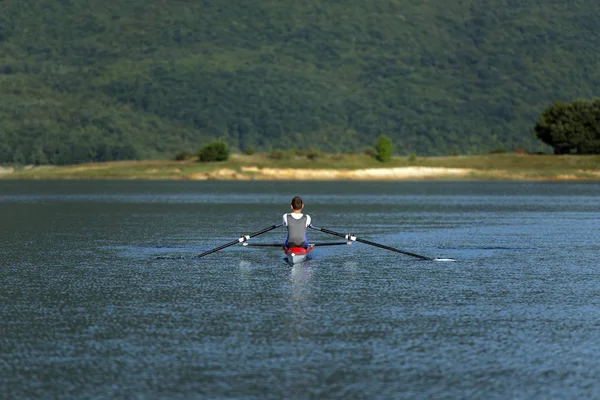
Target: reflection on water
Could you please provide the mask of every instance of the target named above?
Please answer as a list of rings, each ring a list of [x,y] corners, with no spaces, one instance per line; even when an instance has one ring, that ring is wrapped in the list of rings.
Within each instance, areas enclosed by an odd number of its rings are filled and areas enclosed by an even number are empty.
[[[343,264],[343,268],[348,272],[355,273],[358,269],[360,264],[358,262],[354,261],[344,261]]]
[[[247,260],[241,260],[239,263],[239,265],[240,271],[246,274],[248,274],[251,270],[251,262]]]
[[[295,265],[291,268],[290,276],[291,280],[291,291],[293,304],[305,302],[310,297],[311,289],[311,285],[310,285],[313,273],[312,266],[310,261],[306,261]]]
[[[291,277],[292,283],[296,285],[301,284],[307,284],[312,276],[312,266],[311,261],[305,261],[302,263],[294,264],[291,270]]]
[[[311,261],[305,261],[305,262],[293,265],[290,272],[291,292],[289,303],[290,308],[288,325],[290,340],[297,341],[310,335],[310,330],[311,322],[314,317],[311,313],[313,309],[312,289],[311,282],[313,275]]]

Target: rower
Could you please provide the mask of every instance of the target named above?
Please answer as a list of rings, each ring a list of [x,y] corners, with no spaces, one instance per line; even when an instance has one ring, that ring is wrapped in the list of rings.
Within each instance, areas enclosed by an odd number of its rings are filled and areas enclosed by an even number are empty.
[[[295,247],[308,248],[307,228],[311,225],[311,219],[309,215],[303,213],[304,204],[302,199],[298,195],[292,199],[291,204],[292,213],[283,214],[283,224],[287,227],[288,232],[285,244],[287,248]]]

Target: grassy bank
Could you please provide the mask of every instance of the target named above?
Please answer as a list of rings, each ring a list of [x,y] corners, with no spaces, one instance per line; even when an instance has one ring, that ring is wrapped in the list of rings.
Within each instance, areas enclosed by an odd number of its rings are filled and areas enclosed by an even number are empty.
[[[392,180],[415,179],[485,179],[532,180],[600,180],[600,156],[564,156],[542,155],[498,154],[478,156],[424,157],[395,157],[391,162],[381,163],[366,155],[352,154],[324,154],[317,156],[286,154],[271,155],[256,154],[252,155],[233,155],[227,162],[201,163],[194,160],[180,161],[132,161],[84,164],[69,166],[4,166],[0,172],[0,179],[154,179],[158,180],[173,179],[295,179],[381,179]],[[358,177],[350,172],[366,170],[372,173]],[[385,170],[390,170],[386,175],[379,174]]]

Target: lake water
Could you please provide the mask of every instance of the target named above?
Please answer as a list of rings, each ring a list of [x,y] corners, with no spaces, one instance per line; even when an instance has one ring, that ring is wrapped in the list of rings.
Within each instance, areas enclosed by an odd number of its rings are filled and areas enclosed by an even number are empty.
[[[0,181],[0,392],[7,398],[331,399],[472,398],[549,399],[600,398],[600,183],[462,182],[228,182]],[[363,244],[314,248],[312,260],[292,267],[285,263],[280,249],[233,246],[200,259],[193,256],[279,222],[294,195],[302,195],[315,225],[430,257],[452,257],[458,262],[425,261]],[[250,240],[255,243],[281,243],[286,232],[280,228]],[[340,241],[321,232],[310,231],[311,242]]]

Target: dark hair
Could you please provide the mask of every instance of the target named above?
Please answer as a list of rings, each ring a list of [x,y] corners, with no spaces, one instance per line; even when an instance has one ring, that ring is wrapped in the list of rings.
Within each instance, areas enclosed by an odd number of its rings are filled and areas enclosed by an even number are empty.
[[[303,203],[302,199],[298,196],[297,196],[293,198],[291,202],[291,207],[292,205],[293,210],[298,210],[302,209]]]

